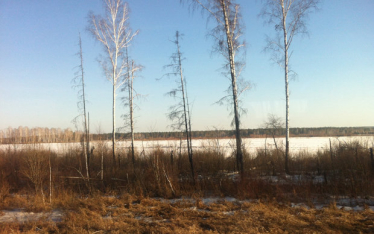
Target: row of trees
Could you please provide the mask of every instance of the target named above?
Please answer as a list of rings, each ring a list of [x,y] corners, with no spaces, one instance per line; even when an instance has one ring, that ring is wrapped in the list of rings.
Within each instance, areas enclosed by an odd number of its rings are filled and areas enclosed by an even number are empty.
[[[99,61],[107,79],[112,83],[112,152],[113,162],[116,162],[116,101],[119,90],[129,93],[123,100],[129,108],[129,114],[125,116],[125,121],[130,128],[132,144],[134,140],[134,102],[134,91],[133,82],[136,72],[140,71],[142,67],[136,64],[130,57],[128,48],[138,31],[132,32],[129,23],[129,6],[121,0],[103,0],[105,12],[104,16],[97,15],[90,13],[88,17],[88,30],[94,38],[103,46],[104,52]],[[242,38],[244,31],[244,26],[242,18],[240,5],[234,0],[180,0],[190,3],[193,9],[199,9],[208,15],[208,19],[213,19],[215,26],[209,33],[215,42],[212,50],[222,56],[224,60],[224,74],[229,80],[229,85],[226,96],[219,100],[217,104],[226,104],[230,107],[233,118],[232,124],[235,130],[236,146],[236,165],[241,174],[244,174],[240,115],[246,113],[241,104],[241,95],[250,88],[250,84],[241,78],[241,72],[245,66],[245,42]],[[264,6],[260,14],[268,24],[273,25],[275,30],[275,37],[268,37],[266,50],[270,52],[273,60],[279,64],[284,71],[286,104],[286,114],[285,118],[286,132],[285,171],[289,173],[288,165],[289,149],[289,77],[294,74],[290,67],[291,45],[294,38],[297,34],[306,34],[306,28],[305,21],[310,13],[317,8],[319,0],[263,0]],[[181,100],[176,105],[171,107],[168,117],[174,122],[173,126],[184,133],[187,143],[192,175],[194,175],[191,133],[191,116],[188,101],[187,88],[182,65],[183,58],[180,46],[180,35],[177,31],[175,40],[176,52],[171,56],[172,62],[168,67],[172,68],[170,75],[176,75],[178,87],[168,94]],[[89,146],[89,127],[86,108],[82,46],[81,40],[79,40],[80,52],[79,50],[80,64],[76,84],[80,88],[78,93],[79,99],[78,104],[80,116],[82,116],[85,136],[84,152],[87,165]],[[133,162],[135,164],[134,150],[131,146]]]
[[[133,74],[136,69],[133,61],[129,62],[128,48],[130,43],[137,34],[137,32],[133,33],[128,23],[128,6],[121,0],[104,0],[105,16],[100,16],[89,13],[89,25],[88,29],[93,37],[104,46],[105,55],[100,62],[108,80],[112,83],[113,91],[112,131],[113,161],[116,162],[116,138],[115,140],[116,124],[115,119],[117,90],[127,82],[129,89],[128,105],[130,106],[130,129],[133,137],[133,108],[132,81]],[[240,134],[239,99],[239,94],[243,91],[238,89],[238,79],[244,63],[236,59],[241,50],[245,46],[241,38],[242,33],[240,9],[238,4],[228,0],[211,0],[203,2],[197,0],[190,2],[205,11],[216,21],[217,25],[211,32],[216,41],[216,46],[213,48],[227,60],[224,66],[229,71],[228,75],[230,79],[229,95],[220,100],[219,103],[228,102],[233,105],[234,120],[237,151],[237,167],[243,175],[243,159],[241,138]],[[191,172],[194,178],[193,157],[191,135],[191,124],[186,85],[183,76],[182,59],[179,42],[179,34],[177,31],[175,43],[178,51],[172,55],[172,74],[177,76],[179,81],[177,89],[170,91],[171,96],[181,97],[182,102],[171,108],[169,119],[178,122],[174,125],[180,130],[184,126],[183,131],[186,135]]]
[[[11,143],[22,143],[26,144],[31,143],[56,143],[81,142],[84,135],[84,131],[73,131],[70,129],[61,130],[63,129],[36,128],[29,130],[30,135],[21,134],[17,133],[18,128],[8,128],[8,129],[0,131],[0,143],[4,144]],[[290,136],[309,137],[321,137],[360,136],[368,136],[374,134],[374,127],[322,127],[318,128],[290,128]],[[261,137],[270,136],[274,133],[276,137],[281,137],[285,135],[285,129],[282,127],[271,125],[271,122],[267,121],[262,128],[254,129],[241,129],[241,136],[246,138],[251,137]],[[181,132],[175,131],[171,131],[169,132],[138,132],[134,133],[134,140],[140,140],[165,139],[181,139]],[[235,130],[221,130],[217,129],[215,130],[195,131],[191,131],[191,138],[218,138],[235,137]],[[91,141],[102,140],[111,140],[111,134],[96,134],[90,133],[90,137]],[[131,139],[131,133],[116,133],[116,139],[122,140],[127,139]],[[58,132],[58,134],[45,134],[46,131]],[[9,135],[9,131],[12,133]]]
[[[199,8],[204,12],[208,14],[208,18],[212,18],[216,26],[212,29],[210,34],[216,42],[213,48],[213,52],[218,52],[225,60],[224,67],[227,73],[230,83],[227,96],[218,101],[219,104],[227,103],[231,106],[234,117],[232,123],[235,129],[236,145],[236,158],[237,168],[243,176],[244,175],[242,146],[240,124],[240,116],[243,112],[240,103],[240,95],[250,87],[246,82],[241,82],[240,77],[240,73],[245,65],[244,59],[240,59],[240,55],[245,48],[245,42],[241,39],[244,28],[239,4],[234,0],[184,0],[191,3],[195,8]],[[267,47],[264,49],[272,53],[272,58],[284,71],[285,86],[286,106],[286,114],[285,118],[286,132],[285,169],[286,173],[289,173],[288,163],[289,151],[289,77],[294,75],[289,64],[292,53],[291,45],[295,35],[307,33],[305,21],[310,13],[318,8],[319,0],[263,0],[264,5],[260,14],[265,20],[265,22],[273,26],[276,32],[276,36],[267,38]]]
[[[322,127],[320,128],[290,128],[290,136],[307,137],[329,137],[352,136],[366,136],[374,134],[374,127],[340,127]],[[267,135],[271,135],[275,134],[276,137],[281,137],[285,135],[285,129],[283,123],[280,125],[273,125],[270,121],[266,121],[263,127],[255,129],[241,129],[241,136],[246,138],[255,137],[264,137]],[[235,137],[235,130],[220,130],[191,131],[192,138],[218,138]],[[135,139],[139,140],[146,139],[180,139],[180,132],[139,132],[135,134]],[[124,133],[116,135],[124,139],[129,138],[129,134]]]
[[[84,132],[80,131],[73,131],[69,128],[65,129],[57,128],[40,128],[42,127],[31,128],[20,126],[18,128],[14,128],[10,127],[4,130],[0,130],[0,142],[4,144],[9,143],[22,143],[26,144],[31,143],[48,143],[79,142],[84,134]]]
[[[134,73],[141,70],[141,66],[136,66],[134,61],[130,60],[128,48],[131,42],[138,32],[133,32],[129,25],[129,6],[121,0],[103,0],[105,11],[104,17],[90,13],[88,30],[94,38],[104,46],[105,55],[99,60],[107,79],[112,83],[112,144],[113,162],[116,162],[116,98],[118,89],[129,92],[126,103],[129,107],[129,112],[125,121],[129,123],[132,143],[131,147],[133,163],[135,166],[135,160],[133,143],[134,139],[134,103],[133,85]],[[250,88],[249,84],[240,78],[240,74],[245,65],[245,59],[239,55],[244,54],[245,43],[242,37],[244,29],[242,17],[240,11],[240,5],[234,0],[181,0],[181,2],[189,2],[195,9],[199,9],[208,14],[208,18],[212,18],[216,25],[209,34],[216,41],[212,51],[219,53],[225,60],[223,66],[230,81],[228,89],[228,95],[219,100],[219,104],[229,104],[232,108],[233,119],[232,124],[235,128],[236,148],[236,165],[242,176],[244,172],[240,121],[240,115],[246,112],[241,107],[240,95]],[[285,171],[289,173],[288,163],[289,151],[289,77],[295,74],[290,68],[289,62],[292,53],[291,46],[294,36],[307,33],[305,21],[310,13],[316,9],[320,0],[263,0],[264,6],[260,14],[268,24],[273,25],[277,36],[267,38],[266,50],[272,52],[272,59],[281,66],[284,71],[286,104],[286,113],[285,120],[286,130]],[[191,116],[189,108],[186,82],[183,77],[182,58],[179,41],[179,32],[177,32],[175,43],[177,48],[176,53],[172,55],[171,74],[178,77],[178,87],[170,92],[171,96],[180,98],[181,102],[170,108],[169,118],[177,123],[172,125],[177,129],[184,132],[187,143],[192,175],[194,175],[191,133]],[[86,136],[88,136],[87,119],[86,115],[84,91],[84,78],[82,52],[80,41],[81,78],[84,124]],[[87,140],[86,147],[90,148]]]

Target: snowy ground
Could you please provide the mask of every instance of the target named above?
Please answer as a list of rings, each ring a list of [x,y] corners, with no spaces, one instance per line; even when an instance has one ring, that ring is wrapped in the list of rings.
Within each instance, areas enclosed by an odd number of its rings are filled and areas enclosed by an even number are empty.
[[[372,147],[374,142],[374,137],[364,136],[366,137],[358,137],[298,137],[290,138],[290,152],[293,154],[304,152],[314,153],[320,150],[329,149],[329,140],[331,139],[332,143],[336,144],[355,141],[359,141],[368,147]],[[0,150],[15,149],[22,149],[30,147],[34,147],[47,150],[50,150],[59,154],[64,154],[70,151],[79,149],[81,145],[80,143],[42,143],[38,144],[6,144],[0,145]],[[195,150],[206,149],[217,150],[227,155],[235,148],[235,139],[197,139],[192,141],[192,144]],[[158,140],[156,141],[135,141],[135,147],[138,152],[143,152],[146,154],[150,151],[159,148],[168,151],[177,151],[180,146],[180,140]],[[273,138],[243,138],[243,146],[253,155],[259,150],[265,150],[265,144],[267,149],[275,149]],[[118,141],[117,146],[119,150],[126,150],[130,145],[130,141]],[[276,138],[276,141],[279,148],[284,148],[285,142],[285,138]],[[106,141],[105,144],[109,150],[111,147],[111,141]],[[92,142],[91,145],[98,149],[99,142]],[[186,144],[184,140],[182,143],[182,148],[186,148]]]
[[[14,222],[23,223],[32,221],[36,221],[43,218],[55,222],[60,222],[62,221],[63,213],[60,211],[56,210],[49,212],[27,212],[22,209],[17,209],[13,210],[9,210],[11,211],[3,210],[5,211],[0,211],[0,223],[5,223]]]

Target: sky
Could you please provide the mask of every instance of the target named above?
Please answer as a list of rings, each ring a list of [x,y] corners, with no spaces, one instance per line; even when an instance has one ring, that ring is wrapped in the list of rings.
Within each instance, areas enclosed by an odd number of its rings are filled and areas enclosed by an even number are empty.
[[[0,129],[20,126],[76,129],[72,121],[78,115],[77,102],[77,90],[72,88],[72,80],[80,62],[76,54],[78,50],[78,34],[82,35],[85,76],[91,132],[111,132],[112,118],[112,85],[105,78],[97,58],[106,51],[87,31],[87,16],[90,11],[103,15],[103,6],[101,0],[0,0]],[[373,92],[374,70],[374,0],[323,0],[319,6],[320,10],[310,15],[307,21],[308,35],[295,37],[291,48],[293,52],[290,63],[297,76],[290,84],[290,127],[335,127],[374,126]],[[220,73],[224,61],[220,54],[212,53],[213,39],[207,35],[214,25],[213,21],[206,22],[207,15],[191,11],[187,4],[183,5],[177,0],[127,0],[131,11],[129,20],[133,30],[140,30],[129,48],[131,58],[145,67],[133,84],[136,91],[145,96],[137,102],[135,132],[172,131],[167,115],[170,106],[176,104],[176,100],[164,94],[175,87],[175,78],[161,78],[169,71],[163,67],[170,63],[170,57],[176,47],[171,43],[177,30],[185,35],[180,43],[184,57],[183,66],[188,85],[189,98],[192,103],[192,130],[231,129],[230,106],[221,106],[214,103],[224,96],[230,81]],[[258,16],[263,6],[260,0],[238,0],[245,25],[244,38],[246,42],[246,66],[241,76],[252,83],[252,88],[242,98],[242,107],[248,110],[241,120],[243,129],[261,127],[270,113],[285,118],[285,102],[284,77],[282,69],[271,61],[271,54],[264,52],[266,36],[274,36],[274,26],[264,25],[264,19]],[[124,125],[121,115],[128,113],[119,100],[126,93],[118,93],[116,127]]]

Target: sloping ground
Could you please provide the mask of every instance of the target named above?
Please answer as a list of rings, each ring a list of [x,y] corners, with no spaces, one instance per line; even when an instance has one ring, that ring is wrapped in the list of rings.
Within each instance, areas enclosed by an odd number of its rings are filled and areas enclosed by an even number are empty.
[[[22,222],[1,223],[0,228],[0,233],[128,233],[374,233],[374,212],[367,208],[362,211],[339,209],[335,204],[319,209],[309,208],[305,206],[270,202],[264,203],[257,201],[240,201],[233,199],[180,199],[172,200],[141,198],[126,195],[122,197],[100,197],[81,199],[69,199],[55,203],[63,210],[64,216],[57,222],[45,217],[38,220],[34,219],[27,222]],[[4,212],[0,217],[4,216]]]

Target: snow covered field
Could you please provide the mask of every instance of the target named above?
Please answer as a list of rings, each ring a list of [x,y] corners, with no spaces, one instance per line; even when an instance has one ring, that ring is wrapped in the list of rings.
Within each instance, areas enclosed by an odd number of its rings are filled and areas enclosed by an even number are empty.
[[[359,137],[355,136],[353,137],[298,137],[290,138],[290,153],[295,154],[302,152],[316,153],[319,150],[329,149],[329,140],[331,139],[332,144],[335,145],[340,143],[343,144],[355,141],[359,141],[368,148],[373,146],[374,140],[374,136],[369,136]],[[78,150],[81,145],[80,143],[42,143],[38,144],[6,144],[0,145],[0,150],[15,149],[19,150],[30,147],[41,149],[50,150],[59,154],[63,154],[69,152],[69,150]],[[195,150],[205,149],[218,150],[227,155],[229,155],[235,147],[235,139],[195,139],[192,143]],[[135,147],[138,152],[144,152],[146,154],[154,149],[159,148],[168,151],[172,150],[176,151],[179,149],[181,142],[177,140],[138,141],[135,141]],[[275,149],[274,140],[271,138],[243,138],[244,147],[253,155],[259,150],[265,150],[265,143],[267,149]],[[117,144],[119,151],[127,149],[130,145],[130,141],[118,141]],[[276,138],[276,141],[279,148],[283,149],[285,144],[285,138]],[[100,142],[91,142],[91,146],[98,150]],[[111,141],[106,141],[105,144],[109,150],[112,144]],[[185,141],[182,141],[182,148],[185,149],[186,145]]]

